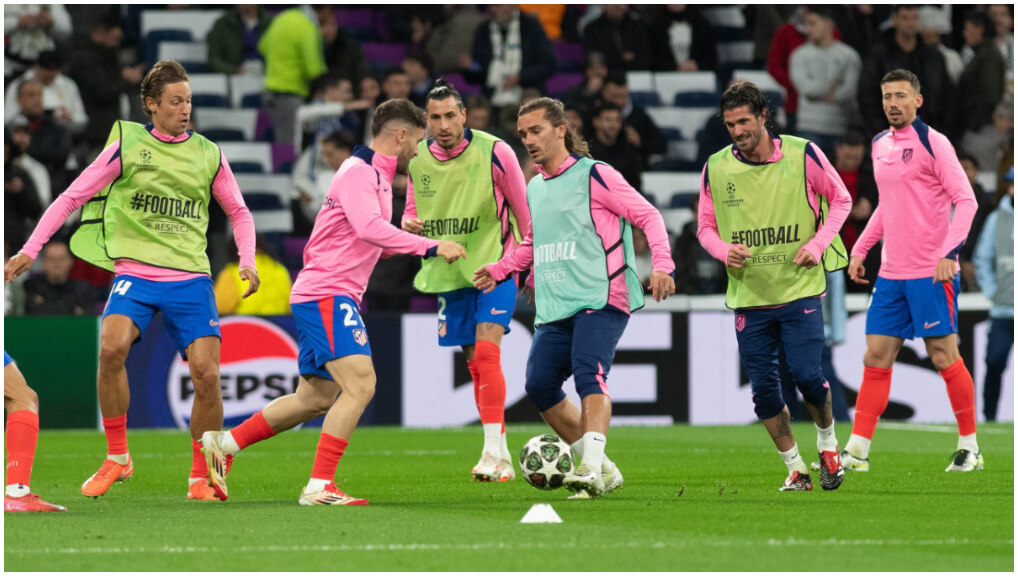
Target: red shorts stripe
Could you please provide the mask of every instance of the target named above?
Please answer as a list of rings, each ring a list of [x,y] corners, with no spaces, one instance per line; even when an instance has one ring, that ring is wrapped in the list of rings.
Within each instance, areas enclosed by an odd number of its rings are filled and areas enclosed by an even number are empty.
[[[329,343],[330,349],[334,354],[335,352],[333,329],[333,320],[334,298],[330,297],[317,302],[322,319],[324,329]]]
[[[954,315],[955,317],[954,305],[955,297],[953,283],[945,282],[943,284],[947,300],[951,325],[954,330],[955,326],[955,322]]]

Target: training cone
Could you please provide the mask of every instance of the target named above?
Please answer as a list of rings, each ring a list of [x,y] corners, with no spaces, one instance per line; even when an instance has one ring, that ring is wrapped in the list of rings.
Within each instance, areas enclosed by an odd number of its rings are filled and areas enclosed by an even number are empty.
[[[550,504],[534,504],[521,520],[520,523],[562,523],[562,520]]]

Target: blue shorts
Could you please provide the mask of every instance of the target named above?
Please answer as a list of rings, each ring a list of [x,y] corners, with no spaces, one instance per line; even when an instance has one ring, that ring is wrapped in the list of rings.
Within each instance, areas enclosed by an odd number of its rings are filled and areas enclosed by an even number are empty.
[[[6,351],[5,349],[4,351],[4,365],[5,367],[10,364],[13,363],[13,360]]]
[[[169,282],[153,281],[127,275],[121,275],[114,278],[112,289],[103,313],[103,318],[113,314],[128,316],[140,330],[138,341],[141,340],[150,321],[157,311],[162,313],[165,326],[181,355],[186,359],[186,348],[199,337],[213,336],[222,339],[212,280],[206,276],[185,281]]]
[[[908,280],[894,280],[878,277],[871,297],[866,320],[866,334],[883,335],[907,339],[945,336],[957,332],[957,296],[960,290],[960,275],[956,275],[951,283],[934,282],[933,277]]]
[[[291,309],[298,329],[299,360],[300,375],[313,375],[332,380],[332,376],[324,369],[324,365],[331,360],[357,354],[372,356],[366,329],[360,316],[357,302],[346,296],[333,296],[321,300],[291,304]]]
[[[497,285],[495,289],[486,294],[474,288],[466,288],[438,295],[438,325],[439,345],[445,347],[475,345],[476,329],[478,323],[491,323],[503,326],[507,335],[510,331],[509,325],[515,308],[517,289],[515,276]]]
[[[774,308],[736,310],[735,323],[737,340],[743,369],[749,378],[755,411],[759,419],[764,420],[777,416],[785,406],[781,393],[781,375],[779,369],[779,347],[784,347],[787,365],[792,381],[808,403],[821,408],[826,401],[827,389],[821,363],[824,340],[824,324],[820,296],[802,299]]]
[[[526,391],[541,412],[548,410],[566,397],[561,387],[569,376],[573,375],[577,391],[581,398],[593,393],[608,394],[606,381],[615,356],[616,347],[628,323],[629,315],[611,306],[598,310],[582,310],[570,318],[541,325],[536,329],[527,362],[526,377]]]

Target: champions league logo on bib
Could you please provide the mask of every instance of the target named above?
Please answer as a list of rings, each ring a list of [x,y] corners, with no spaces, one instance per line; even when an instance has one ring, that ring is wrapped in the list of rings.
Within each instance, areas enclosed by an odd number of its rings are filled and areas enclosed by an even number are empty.
[[[277,398],[295,391],[299,380],[298,356],[299,350],[296,342],[287,332],[275,324],[259,318],[240,316],[221,319],[222,340],[220,374],[224,414],[224,428],[233,428]],[[177,353],[168,371],[167,386],[167,400],[175,422],[181,429],[189,426],[194,390],[187,363]]]

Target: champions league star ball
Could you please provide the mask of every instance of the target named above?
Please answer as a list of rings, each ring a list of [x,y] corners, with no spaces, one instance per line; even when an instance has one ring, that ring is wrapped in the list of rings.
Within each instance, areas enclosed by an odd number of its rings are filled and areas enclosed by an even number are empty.
[[[522,449],[519,462],[523,476],[534,487],[544,490],[553,490],[562,486],[566,475],[572,472],[574,468],[574,458],[570,445],[554,434],[545,434],[531,438]]]

